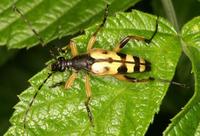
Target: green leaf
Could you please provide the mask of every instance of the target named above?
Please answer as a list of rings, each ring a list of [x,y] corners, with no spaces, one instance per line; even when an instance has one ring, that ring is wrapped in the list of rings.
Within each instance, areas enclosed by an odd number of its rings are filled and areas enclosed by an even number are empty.
[[[158,25],[158,31],[152,41],[149,45],[143,42],[134,41],[130,41],[122,51],[123,52],[144,58],[152,63],[152,72],[131,74],[133,76],[142,79],[150,76],[159,79],[155,81],[144,83],[131,83],[123,81],[120,81],[111,76],[103,77],[91,76],[91,80],[92,98],[90,103],[90,107],[94,117],[94,127],[92,127],[89,121],[84,103],[86,97],[84,83],[84,71],[80,72],[71,89],[65,90],[62,85],[54,88],[49,87],[55,84],[68,79],[70,73],[69,71],[56,73],[51,76],[39,91],[38,91],[38,87],[41,85],[48,75],[50,71],[48,67],[36,75],[30,80],[31,86],[19,96],[20,101],[15,107],[15,112],[10,120],[12,125],[7,132],[6,135],[15,135],[25,133],[31,135],[115,135],[144,135],[147,130],[149,125],[153,120],[154,114],[158,112],[162,100],[166,93],[169,83],[159,81],[160,79],[171,80],[174,74],[175,68],[181,52],[180,43],[178,36],[174,29],[167,21],[162,18],[159,18]],[[128,35],[138,35],[150,38],[155,30],[157,17],[137,11],[134,11],[130,13],[117,13],[116,16],[108,18],[106,23],[102,30],[98,33],[95,48],[102,48],[112,50],[118,42]],[[86,34],[74,39],[80,52],[85,52],[87,43],[92,34],[98,26],[96,25],[86,30]],[[29,104],[34,95],[37,90],[38,93],[27,115],[26,129],[23,128],[24,122],[24,115]]]
[[[195,81],[195,92],[193,96],[188,103],[178,115],[172,119],[172,122],[164,133],[166,135],[193,135],[197,136],[200,135],[200,130],[199,132],[200,124],[200,75],[200,27],[200,17],[197,17],[192,20],[183,26],[182,31],[182,36],[184,48],[185,51],[192,63],[192,72],[194,73]]]
[[[107,3],[103,0],[72,0],[74,1],[58,0],[53,1],[45,0],[37,0],[31,1],[23,0],[19,0],[16,2],[16,6],[25,17],[31,25],[34,30],[39,33],[39,35],[44,41],[46,43],[53,40],[53,39],[60,38],[67,35],[73,34],[79,31],[84,29],[89,26],[95,22],[99,21],[103,16],[105,8]],[[9,48],[25,48],[23,47],[29,48],[39,43],[37,36],[33,32],[27,22],[16,12],[12,9],[14,2],[6,0],[1,0],[0,7],[0,23],[0,45],[5,45]],[[110,15],[118,11],[126,9],[130,6],[134,5],[138,0],[121,1],[117,0],[110,0],[108,4],[110,4],[109,13]]]

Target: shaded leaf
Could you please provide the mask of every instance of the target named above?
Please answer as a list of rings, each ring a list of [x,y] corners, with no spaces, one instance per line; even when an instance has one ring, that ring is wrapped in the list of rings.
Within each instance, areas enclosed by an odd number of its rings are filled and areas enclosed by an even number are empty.
[[[199,130],[200,124],[200,85],[199,86],[200,80],[200,53],[199,51],[200,47],[200,17],[197,17],[192,20],[183,26],[182,31],[183,44],[185,51],[192,63],[192,72],[194,73],[195,81],[195,92],[193,96],[188,103],[178,115],[172,119],[172,122],[167,129],[164,134],[167,135],[193,135],[197,136],[200,134]]]
[[[12,50],[13,51],[9,51],[4,47],[0,47],[0,65],[1,67],[4,63],[15,55],[16,51]]]

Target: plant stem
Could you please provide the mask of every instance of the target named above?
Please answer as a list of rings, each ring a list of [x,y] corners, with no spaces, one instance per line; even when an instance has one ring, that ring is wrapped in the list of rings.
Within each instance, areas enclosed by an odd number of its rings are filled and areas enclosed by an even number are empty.
[[[171,23],[172,23],[175,28],[177,32],[180,32],[177,20],[175,12],[172,1],[170,0],[161,0],[163,6],[167,17]]]

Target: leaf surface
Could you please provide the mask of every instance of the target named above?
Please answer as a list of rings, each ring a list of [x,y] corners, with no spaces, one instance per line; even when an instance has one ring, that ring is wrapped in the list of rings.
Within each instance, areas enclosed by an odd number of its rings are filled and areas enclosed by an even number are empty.
[[[107,3],[103,0],[75,0],[71,1],[61,0],[56,0],[52,1],[46,0],[33,0],[29,1],[25,0],[11,1],[5,0],[1,0],[0,7],[0,46],[6,45],[9,48],[29,48],[34,46],[38,44],[38,43],[42,44],[34,33],[31,29],[34,29],[39,35],[45,44],[57,38],[60,38],[64,36],[74,34],[81,30],[83,30],[87,27],[102,19],[107,4],[110,4],[109,14],[113,14],[117,11],[125,10],[140,0],[131,0],[127,1],[111,0]],[[15,11],[13,9],[14,1],[17,8],[25,17],[27,21]]]

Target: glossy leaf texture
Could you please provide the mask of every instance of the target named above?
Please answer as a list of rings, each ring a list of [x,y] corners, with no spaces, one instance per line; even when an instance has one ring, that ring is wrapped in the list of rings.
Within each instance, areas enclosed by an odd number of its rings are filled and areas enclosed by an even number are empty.
[[[113,14],[117,11],[121,11],[124,10],[138,2],[140,0],[131,0],[127,1],[111,0],[107,1],[101,0],[75,0],[71,1],[67,0],[57,0],[53,1],[45,0],[15,0],[11,1],[5,0],[1,0],[0,5],[0,46],[6,45],[9,49],[12,48],[29,48],[41,43],[31,29],[35,30],[43,40],[45,44],[54,39],[63,37],[64,36],[77,33],[78,31],[83,30],[87,27],[103,18],[104,11],[108,3],[110,5],[109,10],[109,14]],[[20,16],[20,14],[13,10],[14,3],[19,11],[24,15],[27,21]],[[31,24],[31,28],[29,25],[27,24]]]
[[[173,136],[177,135],[181,135],[185,136],[188,135],[199,136],[200,134],[200,83],[200,34],[200,17],[197,17],[192,20],[183,26],[182,31],[182,38],[185,52],[191,61],[192,63],[192,72],[194,73],[195,81],[195,91],[193,96],[188,103],[178,115],[172,119],[172,122],[167,129],[164,134]]]
[[[150,44],[139,41],[130,41],[121,52],[141,57],[151,62],[152,66],[151,72],[130,74],[130,76],[136,77],[140,79],[147,78],[150,76],[155,78],[158,80],[144,83],[131,83],[123,81],[120,81],[111,76],[103,77],[98,77],[91,74],[90,78],[92,93],[92,98],[90,103],[90,107],[94,117],[94,127],[92,127],[89,121],[84,103],[86,99],[85,88],[85,78],[84,80],[85,71],[80,72],[71,89],[65,90],[63,85],[52,88],[50,87],[62,81],[66,81],[71,73],[70,70],[62,73],[54,73],[38,92],[38,88],[50,73],[49,66],[36,75],[30,80],[31,86],[20,95],[19,94],[20,101],[15,107],[15,111],[10,121],[12,125],[5,135],[19,135],[23,133],[29,135],[98,135],[144,135],[147,130],[149,125],[153,120],[154,114],[158,112],[162,100],[165,95],[169,85],[169,83],[160,81],[159,79],[171,80],[174,74],[175,70],[181,51],[179,39],[174,29],[167,21],[162,18],[158,18],[158,31]],[[97,35],[97,42],[94,44],[95,48],[103,48],[108,50],[112,50],[118,42],[128,35],[137,35],[149,38],[152,36],[155,30],[157,17],[152,15],[137,11],[134,11],[130,13],[118,13],[112,17],[108,17],[106,24]],[[86,34],[74,39],[80,52],[85,53],[87,43],[93,32],[97,29],[98,25],[95,25],[86,30]],[[24,130],[24,115],[30,101],[37,90],[38,93],[28,113],[26,124],[26,128]],[[69,52],[64,56],[69,58]]]

